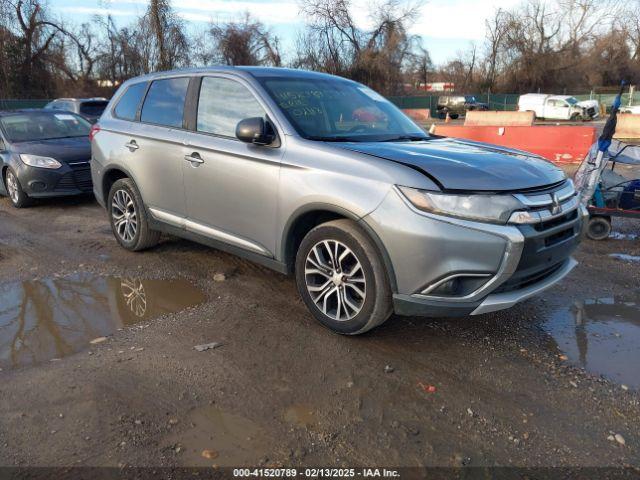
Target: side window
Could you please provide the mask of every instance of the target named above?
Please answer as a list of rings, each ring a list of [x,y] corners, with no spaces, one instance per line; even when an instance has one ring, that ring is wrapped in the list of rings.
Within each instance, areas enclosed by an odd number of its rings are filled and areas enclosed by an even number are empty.
[[[118,118],[131,121],[135,120],[137,111],[146,89],[146,82],[130,85],[126,91],[118,102],[114,110],[114,114]]]
[[[238,82],[226,78],[204,77],[201,85],[197,115],[197,131],[235,138],[235,133],[238,122],[244,119],[254,117],[265,117],[266,113],[250,91]]]
[[[157,80],[152,83],[144,102],[141,114],[141,121],[156,124],[172,127],[182,127],[185,101],[187,91],[189,83],[189,78],[185,77],[173,78]]]

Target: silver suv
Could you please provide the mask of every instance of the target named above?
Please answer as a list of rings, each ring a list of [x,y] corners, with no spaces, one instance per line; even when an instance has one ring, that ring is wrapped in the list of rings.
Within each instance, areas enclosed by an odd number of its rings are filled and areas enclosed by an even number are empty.
[[[569,255],[580,241],[584,214],[570,180],[555,166],[528,153],[456,139],[430,137],[382,96],[358,83],[326,74],[277,68],[217,67],[159,73],[132,79],[121,86],[92,132],[92,176],[96,198],[107,210],[116,240],[126,249],[136,251],[155,246],[162,231],[188,238],[250,259],[284,273],[294,273],[298,290],[309,310],[323,325],[343,334],[360,334],[384,322],[393,312],[405,315],[450,316],[475,315],[507,308],[557,283],[577,264]]]

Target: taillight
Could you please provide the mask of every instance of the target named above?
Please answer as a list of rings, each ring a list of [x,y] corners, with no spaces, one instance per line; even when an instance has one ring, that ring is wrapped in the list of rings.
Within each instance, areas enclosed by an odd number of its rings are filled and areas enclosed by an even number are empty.
[[[98,123],[92,125],[88,136],[90,141],[92,141],[95,136],[101,129]]]

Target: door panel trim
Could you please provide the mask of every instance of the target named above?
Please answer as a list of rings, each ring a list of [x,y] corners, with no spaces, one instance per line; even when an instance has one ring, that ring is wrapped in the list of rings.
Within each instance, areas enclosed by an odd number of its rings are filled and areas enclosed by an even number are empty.
[[[251,241],[241,238],[218,229],[205,225],[190,220],[186,220],[186,229],[195,233],[198,233],[205,236],[241,247],[262,254],[271,256],[270,252],[260,245]]]
[[[263,255],[272,256],[271,252],[257,243],[236,236],[223,231],[179,216],[157,208],[149,207],[149,211],[155,219],[176,227],[195,233],[249,250]]]
[[[186,228],[186,219],[183,217],[166,211],[158,208],[148,207],[149,211],[155,219],[177,227],[184,229]]]

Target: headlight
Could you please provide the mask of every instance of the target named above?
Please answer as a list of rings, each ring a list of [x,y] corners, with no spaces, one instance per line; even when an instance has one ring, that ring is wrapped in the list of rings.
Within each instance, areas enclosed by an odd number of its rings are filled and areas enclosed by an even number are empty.
[[[436,214],[484,222],[506,224],[514,210],[523,208],[522,204],[514,197],[508,194],[496,195],[472,194],[468,195],[460,194],[446,194],[400,186],[399,188],[409,201],[418,209]]]
[[[35,155],[27,154],[20,154],[20,158],[24,164],[34,167],[52,169],[56,169],[62,166],[60,162],[53,158]]]

